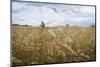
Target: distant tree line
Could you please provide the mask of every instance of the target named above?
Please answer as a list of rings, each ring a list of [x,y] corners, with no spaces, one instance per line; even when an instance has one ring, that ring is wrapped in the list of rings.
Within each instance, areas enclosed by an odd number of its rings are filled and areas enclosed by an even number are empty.
[[[15,24],[11,24],[14,26],[28,26],[30,25],[25,25]]]
[[[14,26],[19,26],[19,24],[11,24]]]
[[[67,27],[68,27],[71,25],[69,24],[64,25]],[[95,25],[90,25],[91,27],[95,27]]]
[[[14,26],[32,26],[30,25],[25,25],[15,24],[11,24]],[[42,20],[40,26],[44,28],[45,26],[45,24]],[[70,24],[67,24],[64,26],[69,27],[70,27]],[[90,25],[90,27],[95,27],[95,25]]]
[[[91,27],[95,27],[95,25],[91,25]]]
[[[69,24],[66,24],[67,27],[69,27]]]

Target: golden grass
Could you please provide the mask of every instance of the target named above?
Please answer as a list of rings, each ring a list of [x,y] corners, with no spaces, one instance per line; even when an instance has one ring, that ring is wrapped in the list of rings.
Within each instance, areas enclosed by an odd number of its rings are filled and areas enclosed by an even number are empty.
[[[93,27],[55,27],[51,28],[47,27],[43,29],[39,27],[35,27],[21,26],[12,26],[12,58],[13,64],[17,65],[21,65],[36,64],[40,64],[57,63],[71,62],[84,61],[95,61],[96,59],[96,52],[95,35],[95,28]]]

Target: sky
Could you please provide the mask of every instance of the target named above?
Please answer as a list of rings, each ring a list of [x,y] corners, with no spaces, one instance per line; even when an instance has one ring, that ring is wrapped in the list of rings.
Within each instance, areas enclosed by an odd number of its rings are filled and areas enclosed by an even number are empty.
[[[95,25],[95,7],[93,6],[82,6],[76,5],[60,4],[44,3],[27,2],[22,2],[12,1],[12,22],[13,24],[28,25],[36,26],[40,26],[42,20],[44,22],[46,26],[66,26],[64,25],[69,24],[71,26],[86,26]]]

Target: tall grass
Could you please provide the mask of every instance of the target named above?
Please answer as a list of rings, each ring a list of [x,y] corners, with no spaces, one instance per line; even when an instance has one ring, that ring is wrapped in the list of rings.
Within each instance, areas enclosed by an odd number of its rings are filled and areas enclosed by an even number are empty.
[[[69,62],[86,61],[92,61],[96,60],[96,50],[95,45],[96,47],[95,40],[95,28],[93,27],[57,27],[51,28],[45,27],[47,28],[41,29],[40,27],[36,27],[20,26],[12,26],[12,58],[13,64],[18,65],[36,64],[40,64],[57,63]]]

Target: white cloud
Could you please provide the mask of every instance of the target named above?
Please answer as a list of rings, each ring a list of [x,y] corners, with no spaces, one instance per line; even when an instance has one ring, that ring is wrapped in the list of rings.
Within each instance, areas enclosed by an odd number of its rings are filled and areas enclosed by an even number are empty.
[[[12,9],[12,19],[14,22],[12,23],[25,24],[36,26],[40,26],[38,25],[42,22],[40,21],[43,20],[45,22],[46,26],[55,26],[66,25],[68,23],[72,25],[82,25],[83,23],[88,25],[89,24],[94,24],[95,22],[95,8],[90,6],[80,6],[68,5],[52,4],[44,4],[36,3],[20,2],[13,2]]]

